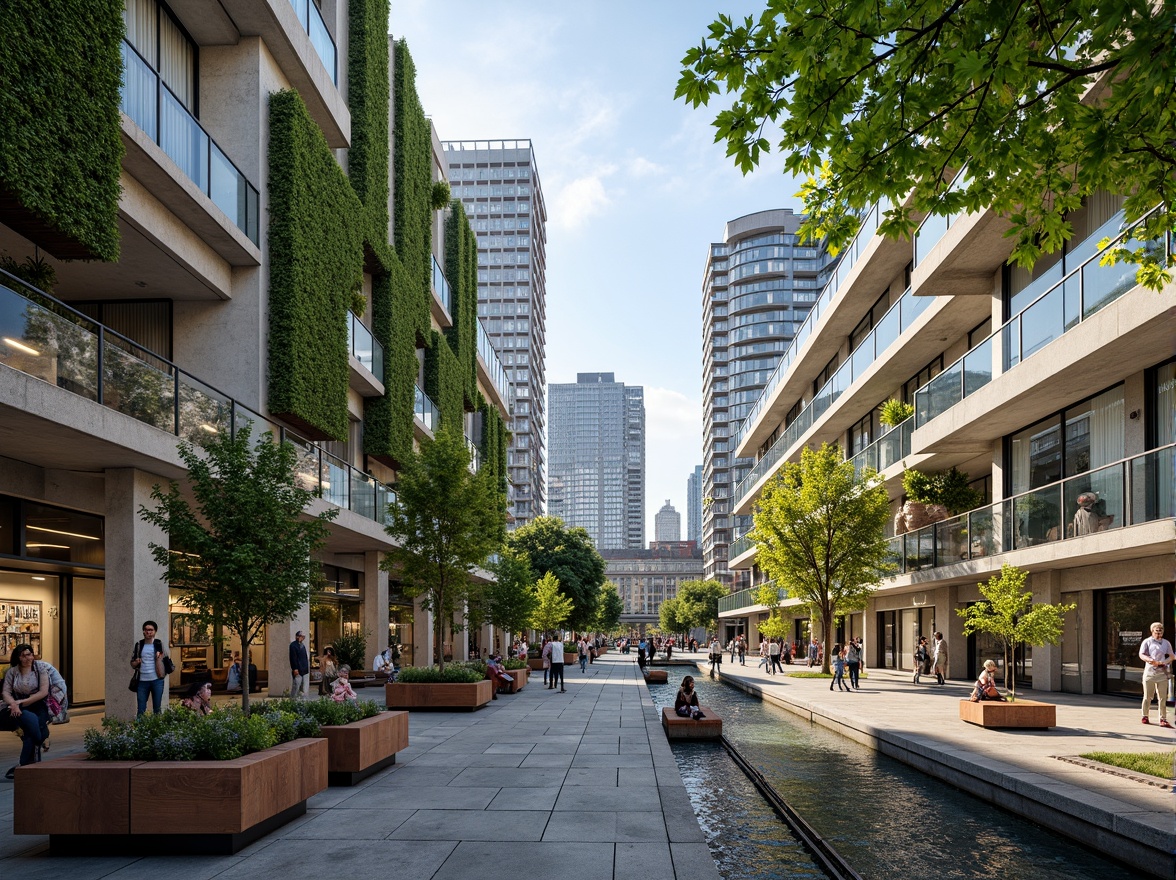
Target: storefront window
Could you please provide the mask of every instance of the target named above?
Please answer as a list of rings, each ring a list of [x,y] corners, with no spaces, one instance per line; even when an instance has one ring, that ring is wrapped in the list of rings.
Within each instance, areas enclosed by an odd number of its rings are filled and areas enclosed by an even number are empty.
[[[104,520],[100,517],[32,502],[24,502],[24,557],[92,565],[104,565]]]
[[[1164,590],[1161,586],[1108,591],[1102,594],[1102,637],[1104,658],[1101,666],[1102,692],[1138,696],[1142,694],[1143,663],[1138,656],[1140,644],[1149,634],[1150,625],[1156,621],[1165,622],[1165,633],[1171,632],[1171,596],[1167,606],[1169,613],[1165,611]]]

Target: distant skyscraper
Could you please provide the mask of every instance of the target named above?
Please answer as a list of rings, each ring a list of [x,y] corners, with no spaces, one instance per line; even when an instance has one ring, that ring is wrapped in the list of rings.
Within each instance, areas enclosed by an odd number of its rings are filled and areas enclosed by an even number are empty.
[[[546,501],[544,429],[546,416],[545,385],[545,273],[546,211],[532,145],[529,140],[443,142],[453,196],[461,200],[478,239],[478,313],[512,387],[514,399],[508,467],[514,528],[523,525],[542,513]]]
[[[654,529],[656,542],[681,542],[681,516],[672,505],[668,498],[665,504],[655,516],[655,522]]]
[[[740,572],[745,582],[735,584],[727,565],[728,545],[751,529],[750,516],[730,516],[730,499],[734,488],[755,464],[752,459],[729,460],[729,439],[746,416],[811,308],[832,266],[825,249],[814,245],[799,246],[796,231],[805,217],[785,208],[752,213],[727,223],[723,242],[710,245],[703,281],[703,407],[702,543],[705,577],[739,587],[749,585],[748,571]]]
[[[643,388],[616,382],[613,373],[579,373],[575,383],[549,385],[550,417],[548,432],[550,493],[547,513],[562,518],[567,525],[584,527],[600,549],[640,549],[644,547],[645,419]]]
[[[688,478],[687,493],[687,529],[686,540],[695,542],[701,546],[702,500],[703,466],[698,464]]]

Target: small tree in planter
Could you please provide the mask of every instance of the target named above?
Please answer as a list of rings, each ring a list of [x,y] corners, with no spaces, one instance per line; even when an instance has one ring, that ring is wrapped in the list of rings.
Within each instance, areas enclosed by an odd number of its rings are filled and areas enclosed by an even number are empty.
[[[216,435],[205,443],[202,452],[183,442],[178,451],[186,466],[195,506],[184,497],[177,482],[172,482],[166,493],[156,484],[151,496],[159,505],[154,509],[140,507],[140,517],[169,534],[169,545],[150,544],[151,552],[170,587],[186,591],[184,603],[197,624],[210,628],[221,624],[239,637],[243,661],[242,708],[249,712],[248,650],[265,626],[289,621],[309,601],[309,585],[318,573],[311,555],[327,542],[327,523],[339,513],[337,509],[327,510],[308,520],[301,518],[314,493],[299,486],[295,469],[297,453],[291,443],[274,443],[268,432],[255,444],[248,425],[231,437],[226,433]]]
[[[483,587],[480,599],[481,614],[483,619],[500,630],[516,635],[522,633],[530,623],[536,603],[534,587],[535,579],[525,554],[504,549],[493,569],[496,576],[496,581]]]
[[[535,589],[536,605],[531,617],[531,626],[542,632],[554,632],[560,629],[568,620],[573,610],[574,604],[571,599],[563,595],[558,579],[552,573],[546,573],[538,582]]]
[[[624,610],[624,605],[617,588],[612,582],[606,582],[600,589],[600,596],[597,607],[596,629],[602,632],[610,632],[619,626],[620,617]]]
[[[1024,589],[1028,573],[1007,563],[1002,565],[1000,575],[994,575],[984,584],[978,585],[984,601],[956,611],[964,620],[964,635],[980,632],[989,633],[1002,645],[1005,663],[1005,688],[1015,701],[1015,652],[1018,646],[1034,646],[1055,645],[1060,640],[1064,615],[1076,608],[1075,604],[1032,603],[1032,593]]]
[[[882,404],[879,415],[879,422],[888,428],[895,428],[915,414],[915,408],[910,404],[897,399],[891,399]]]

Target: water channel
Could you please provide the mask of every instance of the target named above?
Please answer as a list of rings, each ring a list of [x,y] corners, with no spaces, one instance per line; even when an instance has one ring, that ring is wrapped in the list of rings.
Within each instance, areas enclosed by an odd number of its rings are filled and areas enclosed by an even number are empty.
[[[1134,876],[1125,868],[1031,822],[997,808],[888,757],[728,686],[696,676],[701,703],[712,706],[724,719],[724,731],[730,741],[800,815],[865,878],[1000,878],[1004,880],[1125,880]],[[778,880],[782,878],[824,878],[824,874],[719,743],[678,743],[673,746],[675,758],[713,855],[725,880]],[[683,670],[671,672],[671,684],[649,686],[657,706],[672,705]]]

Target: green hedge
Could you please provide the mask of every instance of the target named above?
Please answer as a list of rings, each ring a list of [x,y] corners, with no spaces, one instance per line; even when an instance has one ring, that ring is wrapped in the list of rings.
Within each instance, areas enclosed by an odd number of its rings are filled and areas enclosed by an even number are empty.
[[[295,700],[287,698],[266,700],[263,704],[265,712],[278,711],[312,719],[318,725],[331,726],[344,725],[379,715],[383,710],[375,701],[363,700],[336,702],[332,697],[321,697],[317,699]]]
[[[372,274],[382,274],[390,270],[388,237],[389,157],[389,53],[387,31],[389,16],[389,0],[351,0],[349,7],[348,99],[351,122],[351,146],[348,153],[348,174],[353,189],[364,206],[365,249]]]
[[[483,680],[485,676],[484,670],[479,672],[464,664],[448,664],[442,672],[433,667],[404,667],[397,676],[397,683],[409,684],[414,683],[472,683]]]
[[[451,214],[446,224],[445,271],[451,289],[453,326],[445,330],[446,338],[462,366],[462,391],[467,405],[473,409],[478,396],[477,385],[477,241],[461,202],[454,199],[450,206]]]
[[[0,193],[12,196],[20,207],[6,213],[3,220],[59,258],[95,258],[114,262],[119,256],[118,213],[120,165],[123,152],[120,121],[121,43],[124,32],[122,0],[11,0],[0,18]]]
[[[348,430],[348,358],[346,317],[353,291],[361,285],[363,265],[362,229],[353,220],[363,209],[317,125],[312,121],[299,94],[289,89],[270,95],[269,201],[270,313],[269,366],[269,411],[297,425],[314,439],[346,439]]]
[[[393,184],[394,198],[394,248],[407,272],[409,282],[421,297],[412,312],[400,318],[411,321],[421,333],[430,326],[428,301],[431,282],[432,160],[432,142],[429,122],[424,113],[416,88],[416,70],[406,43],[403,39],[396,42],[393,60],[394,91],[392,96],[394,116]]]
[[[440,412],[441,425],[448,428],[457,435],[464,435],[464,419],[463,368],[456,355],[438,332],[432,330],[430,344],[425,354],[424,373],[425,385],[423,390],[436,404]]]

